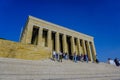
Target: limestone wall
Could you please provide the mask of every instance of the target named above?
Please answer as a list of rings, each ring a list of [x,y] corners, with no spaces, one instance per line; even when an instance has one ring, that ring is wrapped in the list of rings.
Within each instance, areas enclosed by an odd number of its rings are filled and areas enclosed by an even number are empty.
[[[38,47],[34,45],[28,44],[24,44],[10,41],[6,40],[1,40],[0,38],[0,57],[13,58],[25,59],[30,60],[34,60],[45,59],[50,57],[50,53],[51,54],[49,49],[44,47],[45,48],[41,47]]]

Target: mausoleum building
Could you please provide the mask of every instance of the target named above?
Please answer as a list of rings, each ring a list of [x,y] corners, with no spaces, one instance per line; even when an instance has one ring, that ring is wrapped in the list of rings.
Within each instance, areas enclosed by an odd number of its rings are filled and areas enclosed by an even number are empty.
[[[45,21],[34,17],[33,16],[29,16],[25,26],[22,31],[21,38],[20,37],[20,42],[27,44],[31,44],[35,45],[39,47],[48,48],[50,51],[51,54],[54,50],[55,51],[58,53],[61,52],[66,53],[70,56],[71,56],[75,53],[77,53],[79,55],[85,54],[88,55],[89,61],[95,61],[96,59],[96,51],[94,43],[94,38],[91,36],[78,32],[75,31],[64,27],[59,25],[54,24],[50,22]]]

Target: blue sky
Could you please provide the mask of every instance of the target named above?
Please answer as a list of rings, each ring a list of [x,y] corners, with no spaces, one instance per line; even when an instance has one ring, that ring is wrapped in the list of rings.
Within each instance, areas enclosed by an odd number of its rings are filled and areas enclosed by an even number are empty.
[[[95,44],[98,58],[100,61],[106,61],[109,57],[113,59],[116,57],[120,58],[120,13],[120,0],[28,0],[0,0],[0,37],[3,38],[14,41],[19,41],[19,37],[20,35],[21,29],[25,24],[28,15],[31,15],[35,17],[40,18],[59,25],[67,27],[67,28],[93,36],[94,36],[95,40]]]

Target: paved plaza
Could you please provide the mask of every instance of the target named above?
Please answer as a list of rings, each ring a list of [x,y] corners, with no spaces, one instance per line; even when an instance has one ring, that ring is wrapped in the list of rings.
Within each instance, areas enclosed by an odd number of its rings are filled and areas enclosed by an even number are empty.
[[[27,60],[14,59],[6,58],[0,58],[0,80],[120,80],[120,67],[118,67],[111,65],[103,63],[98,64],[94,63],[90,63],[80,62],[75,63],[71,61],[67,60],[68,61],[64,60],[63,61],[62,63],[60,62],[55,61],[55,62],[48,59],[48,60],[40,60],[35,61]]]

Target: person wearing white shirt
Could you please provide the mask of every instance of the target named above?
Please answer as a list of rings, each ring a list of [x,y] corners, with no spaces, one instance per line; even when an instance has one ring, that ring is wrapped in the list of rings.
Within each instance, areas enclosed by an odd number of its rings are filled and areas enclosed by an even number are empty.
[[[54,61],[55,61],[56,53],[54,50],[52,56]]]

